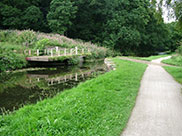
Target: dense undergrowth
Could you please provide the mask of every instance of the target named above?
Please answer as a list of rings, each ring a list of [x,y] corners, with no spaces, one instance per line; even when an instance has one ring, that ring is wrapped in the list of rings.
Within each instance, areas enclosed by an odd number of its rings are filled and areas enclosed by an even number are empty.
[[[125,127],[131,112],[135,104],[135,100],[137,95],[140,84],[140,81],[144,72],[146,68],[146,65],[117,59],[112,59],[116,64],[117,69],[81,84],[77,87],[70,90],[67,90],[57,95],[56,97],[38,102],[37,104],[33,105],[26,106],[15,112],[8,115],[0,116],[0,135],[3,136],[12,135],[16,136],[21,135],[48,135],[67,136],[65,135],[74,136],[90,136],[94,135],[113,136],[118,136]]]
[[[58,34],[48,34],[36,32],[28,30],[23,31],[13,30],[0,30],[0,67],[0,72],[8,70],[12,70],[20,68],[27,66],[26,65],[24,50],[27,49],[32,49],[37,50],[35,49],[43,50],[46,48],[51,48],[56,46],[60,48],[64,48],[69,49],[77,47],[80,49],[90,50],[91,54],[92,55],[86,56],[92,59],[97,59],[104,58],[108,56],[112,56],[114,55],[113,51],[103,47],[98,47],[98,46],[91,43],[87,43],[83,42],[80,40],[74,40]]]

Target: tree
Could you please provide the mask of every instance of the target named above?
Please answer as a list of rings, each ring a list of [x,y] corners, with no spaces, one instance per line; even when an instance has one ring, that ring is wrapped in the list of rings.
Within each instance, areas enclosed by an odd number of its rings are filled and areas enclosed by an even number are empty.
[[[108,11],[110,11],[113,7],[114,9],[113,2],[114,4],[116,0],[111,1],[111,0],[71,0],[74,1],[74,5],[78,8],[77,10],[76,17],[72,22],[73,24],[69,30],[68,31],[68,36],[74,38],[79,38],[88,41],[96,42],[100,42],[102,40],[102,36],[104,31],[104,24],[105,24],[107,19],[108,19],[109,14]]]
[[[182,1],[178,0],[176,0],[175,5],[174,3],[173,10],[174,8],[176,18],[179,22],[179,25],[182,29]]]
[[[68,27],[72,25],[71,19],[75,18],[76,9],[77,9],[74,5],[73,7],[73,2],[72,2],[68,0],[54,0],[51,2],[50,9],[50,10],[47,16],[48,23],[51,30],[56,33],[63,34],[67,31]]]
[[[9,0],[1,0],[0,5],[0,28],[3,29],[30,29],[37,30],[45,32],[50,32],[49,28],[47,26],[47,21],[46,17],[48,12],[51,0]]]
[[[154,54],[160,51],[164,51],[166,48],[164,42],[166,42],[168,34],[167,28],[164,24],[163,21],[158,21],[160,20],[156,18],[156,11],[147,0],[137,0],[133,2],[134,1],[123,1],[118,3],[117,6],[119,6],[114,8],[118,10],[113,10],[112,19],[108,20],[105,26],[104,43],[105,45],[110,46],[117,50],[121,51],[124,55],[132,55],[147,56],[153,54]]]
[[[21,21],[19,17],[21,16],[21,10],[18,9],[14,7],[6,5],[2,3],[0,3],[0,15],[2,20],[0,21],[2,21],[1,24],[1,25],[5,26],[2,28],[7,29],[12,29],[19,28],[21,24]]]
[[[135,54],[140,45],[142,40],[143,40],[141,36],[142,33],[145,32],[145,27],[148,23],[149,21],[148,8],[147,8],[149,4],[147,1],[137,1],[133,2],[129,1],[121,1],[123,2],[118,2],[117,6],[115,7],[116,11],[112,11],[112,19],[108,20],[105,26],[104,42],[107,46],[111,46],[115,49],[119,50],[126,55],[133,54]]]
[[[178,21],[180,26],[182,27],[182,1],[180,0],[160,0],[158,3],[157,0],[151,0],[152,5],[156,7],[158,7],[159,11],[159,12],[162,16],[163,8],[165,5],[168,9],[171,8],[175,11],[174,12],[173,16],[175,16],[177,21]]]
[[[182,31],[175,26],[177,26],[177,22],[173,22],[169,24],[166,24],[167,28],[168,26],[169,33],[169,37],[166,45],[167,45],[169,50],[173,52],[178,48],[179,44],[182,39]]]
[[[25,10],[23,15],[24,15],[21,20],[22,20],[22,27],[25,29],[31,29],[36,30],[38,30],[36,31],[41,30],[41,26],[44,24],[43,19],[43,15],[39,8],[35,6],[31,6],[29,7]]]
[[[164,44],[166,40],[165,32],[167,35],[166,29],[163,22],[156,19],[157,12],[155,8],[151,4],[148,0],[115,0],[86,0],[88,1],[81,0],[77,0],[74,5],[78,7],[75,20],[74,18],[72,27],[68,30],[69,36],[75,38],[80,38],[87,41],[97,42],[104,46],[117,50],[121,52],[126,55],[145,55],[145,56],[153,54],[159,50],[161,51],[165,49]]]

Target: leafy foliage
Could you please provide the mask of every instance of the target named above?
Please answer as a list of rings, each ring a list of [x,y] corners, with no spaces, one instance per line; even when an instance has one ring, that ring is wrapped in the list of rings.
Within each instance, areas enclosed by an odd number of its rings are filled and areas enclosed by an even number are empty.
[[[54,0],[51,2],[50,9],[50,10],[47,16],[48,23],[52,31],[56,33],[63,34],[72,23],[71,20],[72,19],[75,17],[76,8],[74,7],[72,2],[68,0]]]
[[[5,43],[0,43],[0,72],[3,72],[7,70],[13,70],[24,67],[28,64],[27,63],[25,59],[25,56],[20,53],[17,52],[18,48],[20,52],[20,48],[21,50],[22,48],[16,45],[13,45]]]
[[[6,0],[2,0],[0,3],[0,29],[31,29],[46,32],[52,32],[56,33],[63,34],[72,38],[79,39],[86,41],[92,41],[92,43],[97,43],[102,46],[107,47],[118,52],[120,52],[125,55],[130,55],[147,56],[155,54],[159,52],[168,50],[175,51],[178,46],[177,42],[178,43],[181,35],[177,27],[176,29],[171,25],[167,25],[163,23],[162,14],[162,7],[164,0],[162,0],[158,4],[156,0],[149,1],[147,0],[134,0],[136,1],[128,0],[78,0],[39,0],[25,1],[21,0],[21,2],[16,0],[10,2]],[[175,10],[176,16],[180,23],[181,13],[181,2],[177,0],[172,4],[170,0],[166,0],[167,4],[172,6]],[[60,44],[66,46],[67,46],[67,42],[65,42]]]
[[[47,32],[50,32],[50,30],[48,27],[47,23],[46,16],[48,12],[51,0],[45,0],[47,1],[39,0],[34,0],[30,1],[18,0],[10,1],[12,2],[5,0],[1,0],[0,5],[0,28],[3,29],[28,29],[39,30]]]
[[[181,46],[178,47],[177,52],[179,54],[182,56],[182,42],[181,43],[180,42]]]
[[[180,42],[182,38],[182,32],[178,27],[177,23],[169,23],[171,24],[167,24],[167,25],[169,32],[169,37],[166,44],[168,48],[171,52],[175,52],[175,51],[178,47],[179,45],[180,47]]]
[[[43,24],[45,23],[41,20],[43,20],[43,15],[39,8],[40,7],[33,6],[31,6],[27,8],[24,12],[24,16],[22,18],[23,24],[22,24],[24,29],[29,29],[40,30],[42,25]]]
[[[125,55],[134,55],[147,56],[162,51],[166,50],[165,44],[168,37],[168,32],[166,26],[155,17],[156,10],[152,8],[150,2],[146,0],[138,0],[134,2],[130,0],[123,1],[113,0],[115,1],[106,0],[102,1],[98,0],[82,1],[75,1],[75,5],[78,6],[78,12],[76,13],[76,17],[73,21],[73,25],[68,31],[69,36],[75,38],[81,38],[85,40],[90,40],[101,43],[103,45],[121,52]]]
[[[34,46],[37,41],[38,41],[37,36],[37,34],[35,32],[31,31],[24,31],[18,35],[17,34],[17,38],[16,43],[21,44],[28,47]]]

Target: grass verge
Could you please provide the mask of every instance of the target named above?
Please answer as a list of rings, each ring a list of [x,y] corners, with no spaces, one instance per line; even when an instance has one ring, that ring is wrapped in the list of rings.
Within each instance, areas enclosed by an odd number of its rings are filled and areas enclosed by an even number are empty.
[[[176,81],[178,81],[181,85],[182,83],[182,68],[174,67],[170,67],[166,66],[164,67],[166,71],[172,75]]]
[[[164,57],[168,56],[170,56],[166,54],[164,55],[158,55],[146,57],[132,57],[134,56],[130,57],[128,58],[130,58],[142,60],[148,61],[152,61],[152,60]]]
[[[182,56],[178,55],[179,56],[172,56],[170,59],[164,60],[161,62],[168,64],[178,66],[182,66]]]
[[[141,79],[145,70],[148,65],[117,59],[113,59],[116,65],[117,70],[109,72],[94,79],[87,81],[72,89],[64,91],[53,98],[44,100],[34,105],[25,106],[19,110],[11,114],[7,115],[0,116],[0,135],[3,136],[11,135],[15,136],[24,135],[46,135],[50,136],[54,135],[59,136],[93,136],[97,135],[110,136],[118,136],[125,127],[129,118],[131,112],[135,104],[136,97],[139,89]]]

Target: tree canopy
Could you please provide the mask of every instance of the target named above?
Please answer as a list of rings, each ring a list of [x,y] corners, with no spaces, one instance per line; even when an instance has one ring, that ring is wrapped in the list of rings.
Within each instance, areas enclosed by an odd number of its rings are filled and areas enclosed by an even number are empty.
[[[70,1],[70,0],[53,0],[50,5],[50,10],[47,16],[48,24],[50,28],[52,31],[60,34],[64,34],[65,30],[66,32],[67,30],[72,23],[71,20],[72,19],[75,17],[76,9],[75,5],[74,7],[73,4],[74,3]]]
[[[100,44],[102,46],[106,46],[110,48],[121,52],[126,55],[136,55],[145,56],[157,53],[158,52],[168,50],[175,50],[180,36],[175,34],[175,32],[180,33],[175,30],[176,25],[164,24],[162,17],[162,4],[163,0],[157,6],[156,0],[152,0],[151,2],[147,0],[78,0],[31,0],[14,0],[10,1],[6,0],[1,0],[0,5],[0,29],[30,29],[38,31],[48,32],[52,32],[62,34],[72,38],[85,40]],[[175,14],[178,21],[180,22],[182,17],[181,12],[181,0],[176,0],[173,4],[170,0],[166,0],[167,4],[175,9]]]

